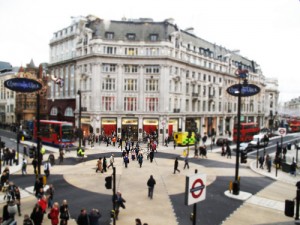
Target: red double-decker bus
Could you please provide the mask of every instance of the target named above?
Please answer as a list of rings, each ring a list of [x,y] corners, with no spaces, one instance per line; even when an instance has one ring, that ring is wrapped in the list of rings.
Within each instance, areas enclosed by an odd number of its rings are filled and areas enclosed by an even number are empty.
[[[72,123],[68,122],[49,120],[40,120],[40,134],[39,136],[42,143],[48,144],[56,146],[61,145],[71,145],[74,141],[74,128]],[[34,130],[33,132],[34,140],[37,140],[37,135],[38,137],[37,130],[37,121],[34,121]]]
[[[257,123],[241,123],[240,126],[240,142],[247,142],[253,140],[253,136],[259,133],[260,129]],[[233,141],[237,142],[237,132],[238,126],[239,125],[235,124],[233,132]]]

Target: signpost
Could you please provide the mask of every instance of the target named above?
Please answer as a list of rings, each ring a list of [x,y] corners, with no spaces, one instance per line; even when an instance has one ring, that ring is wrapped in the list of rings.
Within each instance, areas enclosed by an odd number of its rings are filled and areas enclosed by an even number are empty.
[[[206,196],[206,174],[197,174],[197,170],[196,169],[195,174],[188,176],[186,176],[186,180],[185,199],[185,204],[188,205],[194,204],[193,211],[193,218],[192,216],[193,221],[193,225],[197,224],[196,223],[196,203],[201,201],[205,200]]]
[[[248,70],[244,69],[243,70],[241,65],[239,65],[237,70],[235,74],[239,77],[239,83],[228,87],[226,92],[230,95],[238,97],[238,101],[237,124],[237,138],[236,157],[235,176],[235,180],[233,183],[233,194],[235,195],[239,195],[240,183],[238,174],[239,172],[239,166],[240,144],[240,140],[241,118],[241,98],[243,97],[247,97],[255,95],[259,93],[261,88],[253,84],[248,84],[247,76]],[[240,83],[241,80],[243,80],[243,83]]]

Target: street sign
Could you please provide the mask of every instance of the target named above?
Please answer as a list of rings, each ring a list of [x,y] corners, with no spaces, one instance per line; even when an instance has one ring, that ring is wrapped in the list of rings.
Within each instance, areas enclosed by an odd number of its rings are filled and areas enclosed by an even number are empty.
[[[42,88],[42,84],[35,80],[27,78],[13,78],[8,80],[7,79],[4,83],[4,86],[9,89],[13,91],[22,92],[28,92],[28,93],[37,91],[41,89]]]
[[[259,93],[261,88],[253,84],[235,84],[227,88],[227,93],[233,96],[239,96],[239,91],[241,88],[241,97],[246,97],[255,95]]]
[[[278,132],[281,136],[285,136],[286,134],[286,128],[278,128]]]
[[[206,174],[192,174],[194,175],[186,176],[186,182],[185,199],[185,203],[186,205],[190,205],[203,200],[206,198]]]

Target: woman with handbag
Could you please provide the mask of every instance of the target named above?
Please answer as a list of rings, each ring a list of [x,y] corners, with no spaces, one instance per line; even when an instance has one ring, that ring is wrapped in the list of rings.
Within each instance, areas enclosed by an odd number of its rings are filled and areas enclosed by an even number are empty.
[[[68,219],[69,221],[70,217],[68,206],[67,200],[63,200],[62,205],[60,207],[60,225],[67,225],[68,223]]]

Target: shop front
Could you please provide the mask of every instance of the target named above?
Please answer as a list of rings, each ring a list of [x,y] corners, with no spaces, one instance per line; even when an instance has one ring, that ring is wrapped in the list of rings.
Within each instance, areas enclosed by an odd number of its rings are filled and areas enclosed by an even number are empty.
[[[81,126],[83,134],[83,137],[87,137],[91,134],[89,133],[93,133],[93,127],[91,126],[91,122],[89,117],[84,117],[82,118],[81,119]]]
[[[136,118],[122,118],[121,127],[121,133],[122,139],[132,139],[133,141],[137,141],[138,139],[138,119]]]
[[[101,123],[102,127],[101,125],[101,134],[107,136],[112,136],[116,135],[117,131],[117,118],[102,118]]]

